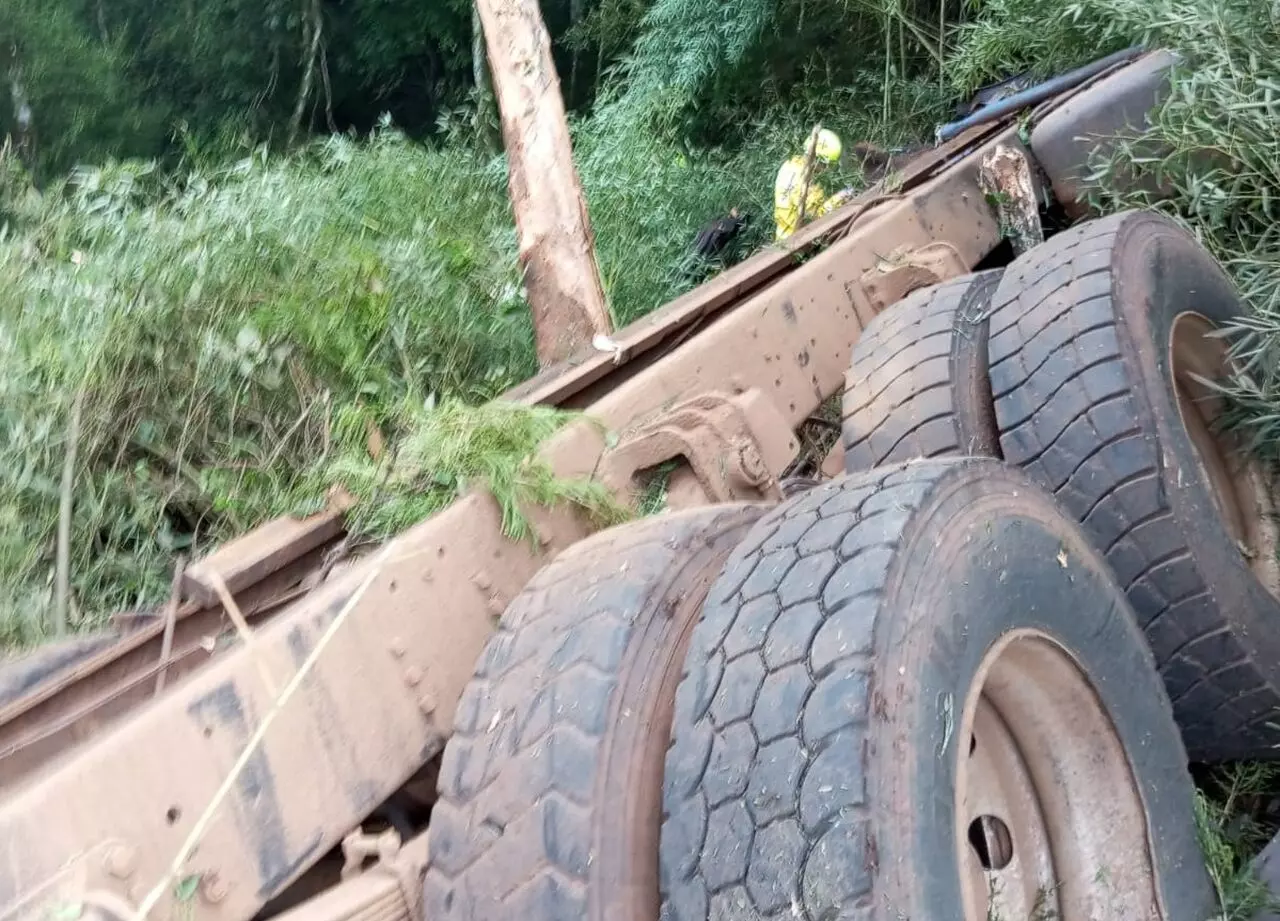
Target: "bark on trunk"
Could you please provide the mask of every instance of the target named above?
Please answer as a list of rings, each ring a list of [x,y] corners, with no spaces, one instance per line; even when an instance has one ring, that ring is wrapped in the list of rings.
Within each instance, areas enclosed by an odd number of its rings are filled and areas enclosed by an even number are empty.
[[[492,87],[488,67],[484,32],[479,8],[477,4],[473,7],[472,22],[472,63],[474,84],[478,93],[487,95],[492,93]]]
[[[1020,255],[1044,242],[1045,238],[1039,214],[1039,204],[1036,196],[1029,163],[1023,154],[1015,148],[997,145],[996,149],[982,160],[979,167],[979,185],[994,205],[1004,235],[1010,239],[1015,255]]]
[[[578,174],[575,169],[563,100],[551,53],[549,36],[535,0],[477,0],[487,46],[490,69],[502,119],[504,141],[509,160],[509,186],[527,292],[532,309],[538,358],[543,367],[569,357],[575,351],[590,344],[594,336],[612,332],[595,256],[593,235]]]
[[[15,53],[10,63],[8,76],[10,84],[11,103],[14,120],[13,144],[19,159],[28,169],[34,169],[34,148],[33,115],[20,62]]]
[[[472,19],[472,65],[476,104],[474,124],[478,142],[483,150],[493,153],[500,151],[502,141],[496,129],[496,103],[485,45],[485,38],[478,5],[473,4]]]
[[[296,143],[307,114],[307,108],[313,93],[315,73],[321,65],[321,57],[323,50],[323,17],[319,0],[310,0],[304,13],[303,22],[303,42],[304,48],[302,80],[290,125],[288,145],[292,146]]]

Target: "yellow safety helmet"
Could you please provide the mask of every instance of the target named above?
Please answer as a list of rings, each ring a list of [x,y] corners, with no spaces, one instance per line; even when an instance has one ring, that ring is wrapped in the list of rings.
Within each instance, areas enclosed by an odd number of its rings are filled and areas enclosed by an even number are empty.
[[[835,163],[840,159],[842,151],[842,144],[838,135],[833,131],[826,129],[821,129],[816,136],[815,153],[816,158],[829,163]]]

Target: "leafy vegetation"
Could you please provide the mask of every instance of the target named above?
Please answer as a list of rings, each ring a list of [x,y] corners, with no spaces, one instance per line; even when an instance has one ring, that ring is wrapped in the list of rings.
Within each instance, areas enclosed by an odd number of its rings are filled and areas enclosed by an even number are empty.
[[[1276,230],[1280,204],[1280,146],[1276,132],[1280,103],[1280,7],[1260,0],[1080,0],[1058,7],[1031,0],[984,0],[982,17],[968,27],[954,62],[957,84],[970,87],[1014,64],[1050,71],[1135,43],[1172,48],[1181,56],[1173,77],[1176,90],[1159,110],[1152,129],[1129,139],[1111,160],[1095,162],[1093,201],[1104,210],[1132,207],[1157,207],[1186,222],[1225,265],[1253,312],[1237,332],[1235,352],[1242,370],[1231,386],[1235,424],[1249,434],[1254,447],[1276,458],[1280,437],[1280,259]],[[1153,177],[1170,189],[1173,196],[1157,201],[1137,190],[1117,192],[1111,180],[1117,174]]]
[[[0,12],[0,71],[8,85],[0,97],[0,132],[18,135],[12,90],[17,87],[30,103],[34,128],[28,163],[43,181],[80,162],[101,162],[105,156],[162,158],[169,164],[184,154],[221,155],[246,143],[284,145],[299,126],[324,131],[370,131],[386,113],[411,136],[422,139],[463,110],[484,109],[483,67],[477,68],[471,0],[225,0],[164,4],[148,0],[10,0]],[[546,0],[541,4],[571,110],[585,118],[604,100],[627,99],[627,113],[669,113],[664,126],[682,140],[708,147],[739,143],[778,110],[819,100],[829,91],[851,87],[878,103],[884,98],[878,80],[885,72],[900,80],[936,77],[940,21],[936,4],[896,0],[758,0],[728,5],[702,0]]]
[[[353,525],[364,537],[384,536],[438,509],[468,485],[483,481],[500,498],[511,534],[522,533],[515,500],[572,502],[609,521],[620,511],[590,484],[560,483],[527,460],[535,445],[565,419],[563,415],[474,409],[534,371],[529,313],[519,281],[503,161],[458,144],[426,148],[385,126],[363,141],[331,136],[285,158],[260,150],[225,166],[174,173],[137,160],[81,169],[39,194],[26,185],[11,152],[2,159],[6,233],[0,240],[0,360],[0,456],[0,622],[6,643],[28,643],[46,629],[57,576],[55,546],[64,459],[75,449],[70,579],[77,623],[163,596],[175,552],[200,552],[274,515],[316,509],[337,484],[358,497]],[[608,143],[587,136],[581,147],[605,279],[619,323],[641,315],[689,285],[681,256],[700,219],[733,201],[764,207],[772,167],[772,140],[685,161],[675,147],[637,136]],[[83,404],[79,426],[70,423],[76,403]]]
[[[423,515],[478,478],[515,491],[546,488],[523,464],[530,444],[478,426],[472,443],[454,423],[534,370],[528,314],[521,290],[492,99],[477,76],[473,11],[467,0],[265,0],[156,5],[148,0],[13,0],[0,14],[5,79],[0,128],[15,141],[0,160],[0,349],[3,353],[0,496],[0,618],[8,641],[28,641],[44,629],[57,568],[54,550],[64,460],[75,443],[71,588],[82,621],[162,595],[173,553],[204,548],[277,512],[315,507],[335,483],[359,495],[358,528],[378,536]],[[1108,209],[1142,202],[1113,192],[1107,179],[1118,166],[1158,171],[1178,192],[1168,208],[1193,224],[1231,269],[1255,308],[1249,369],[1237,388],[1244,422],[1269,444],[1276,426],[1280,271],[1272,243],[1277,183],[1273,96],[1280,79],[1273,5],[1263,0],[1076,0],[1064,5],[1035,0],[855,0],[547,0],[542,4],[573,116],[574,141],[598,242],[604,284],[617,323],[628,323],[689,287],[685,250],[698,225],[735,205],[754,214],[754,244],[768,236],[772,173],[816,121],[852,140],[922,141],[964,92],[1027,67],[1047,74],[1141,40],[1170,44],[1187,59],[1153,134],[1169,155],[1154,162],[1137,141],[1118,163],[1097,163],[1097,200]],[[483,444],[506,465],[498,472],[471,449]],[[599,496],[562,495],[608,516]],[[529,418],[521,437],[547,431],[552,420]],[[33,114],[29,129],[18,122],[19,95]]]
[[[83,474],[76,481],[72,571],[75,597],[95,611],[130,605],[161,590],[168,556],[190,543],[220,539],[309,498],[306,472],[400,429],[405,410],[437,393],[480,402],[531,370],[527,313],[521,301],[501,176],[479,168],[467,154],[443,152],[428,159],[389,132],[365,144],[333,139],[286,162],[254,156],[212,174],[191,174],[176,180],[135,163],[79,171],[60,189],[11,201],[10,234],[0,244],[0,278],[5,289],[2,392],[0,581],[11,593],[7,622],[23,633],[42,621],[61,464],[69,449],[70,408],[80,393],[84,410],[75,445]],[[441,194],[467,210],[439,208]]]
[[[28,643],[47,629],[57,581],[66,575],[77,624],[163,596],[175,552],[197,553],[273,515],[317,508],[334,485],[358,496],[354,525],[363,536],[383,536],[437,509],[468,484],[483,481],[500,497],[511,532],[521,532],[516,500],[571,501],[607,521],[620,512],[589,485],[556,482],[527,457],[563,417],[525,413],[499,421],[480,405],[534,371],[529,314],[519,282],[503,158],[491,146],[492,103],[474,82],[470,4],[213,1],[198,8],[122,0],[57,0],[50,15],[24,0],[0,14],[0,31],[13,49],[6,71],[15,108],[0,115],[13,143],[0,158],[0,351],[6,371],[0,378],[0,518],[0,642]],[[700,224],[735,205],[755,215],[754,242],[768,237],[773,172],[818,119],[849,136],[882,136],[884,110],[855,104],[873,79],[845,60],[829,32],[872,14],[835,3],[775,3],[766,13],[783,37],[750,25],[747,7],[729,10],[731,42],[679,50],[678,103],[667,118],[627,120],[645,92],[678,97],[639,74],[669,75],[657,37],[689,19],[670,4],[604,1],[545,10],[573,99],[601,101],[574,116],[575,145],[598,241],[603,280],[617,324],[633,320],[691,286],[685,249]],[[898,81],[918,117],[897,130],[923,129],[941,109],[936,86]],[[59,514],[71,509],[71,555],[64,568],[55,552]],[[285,151],[300,105],[307,125],[326,134]],[[306,58],[318,10],[324,61]],[[921,56],[899,35],[894,68]],[[34,116],[29,126],[17,119],[20,94]],[[772,72],[761,96],[757,67]],[[70,457],[72,490],[61,484]]]
[[[1280,904],[1254,872],[1248,861],[1264,847],[1274,830],[1258,820],[1255,814],[1257,804],[1271,798],[1276,788],[1277,772],[1274,765],[1262,763],[1241,763],[1218,768],[1212,772],[1195,795],[1194,808],[1197,835],[1210,877],[1218,896],[1220,907],[1219,921],[1250,921],[1264,911],[1273,912],[1280,910]]]

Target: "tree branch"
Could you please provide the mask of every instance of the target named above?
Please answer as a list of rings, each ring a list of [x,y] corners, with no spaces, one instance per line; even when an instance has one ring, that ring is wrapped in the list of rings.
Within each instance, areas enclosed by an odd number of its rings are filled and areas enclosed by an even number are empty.
[[[68,602],[70,591],[70,545],[74,498],[75,473],[85,388],[83,383],[75,394],[68,424],[64,454],[60,499],[56,558],[54,621],[54,635],[61,636],[66,635],[68,624]]]
[[[303,60],[303,77],[290,125],[288,144],[292,147],[296,142],[314,89],[314,76],[319,67],[323,36],[323,20],[320,0],[304,0],[308,5],[307,14],[304,18],[304,43],[307,47]]]

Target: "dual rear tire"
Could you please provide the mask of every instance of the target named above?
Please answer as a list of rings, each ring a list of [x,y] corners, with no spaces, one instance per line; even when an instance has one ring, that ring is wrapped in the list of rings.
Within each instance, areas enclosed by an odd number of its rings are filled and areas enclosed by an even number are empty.
[[[1267,474],[1220,425],[1225,405],[1211,383],[1228,373],[1228,341],[1217,332],[1242,318],[1244,306],[1215,260],[1191,236],[1161,215],[1130,211],[1068,229],[1016,260],[990,285],[990,273],[965,277],[906,299],[877,318],[866,331],[882,354],[895,353],[900,368],[926,367],[935,352],[902,331],[932,321],[943,326],[947,292],[970,291],[968,312],[982,320],[962,328],[959,311],[951,311],[951,337],[969,336],[986,358],[986,387],[952,364],[944,381],[907,379],[881,392],[857,369],[868,361],[860,341],[846,387],[844,436],[847,471],[867,470],[877,460],[859,448],[901,416],[899,408],[927,401],[934,410],[927,425],[956,434],[922,446],[905,438],[880,460],[985,452],[1023,470],[1081,524],[1120,581],[1151,646],[1193,759],[1275,758],[1280,737],[1275,711],[1280,707],[1280,569],[1277,559],[1277,523]]]
[[[1022,474],[989,460],[967,459],[891,466],[824,485],[763,517],[733,554],[707,598],[677,697],[665,777],[665,820],[661,840],[664,921],[750,918],[811,921],[872,918],[930,918],[1195,919],[1210,917],[1214,899],[1196,838],[1186,757],[1152,658],[1121,591],[1078,527]]]
[[[729,919],[990,918],[1208,918],[1216,901],[1197,841],[1186,755],[1257,749],[1269,737],[1252,707],[1270,705],[1267,636],[1253,637],[1243,618],[1267,624],[1265,569],[1200,546],[1228,532],[1261,543],[1268,537],[1246,513],[1232,533],[1220,482],[1207,465],[1178,388],[1221,369],[1199,326],[1180,324],[1190,288],[1209,323],[1228,322],[1238,307],[1220,271],[1164,220],[1125,215],[1063,234],[1004,270],[977,274],[910,297],[864,331],[846,395],[845,444],[850,476],[790,496],[780,505],[701,509],[630,524],[578,544],[547,567],[509,608],[460,703],[432,820],[426,916],[443,921],[725,921]]]
[[[714,575],[765,508],[729,505],[673,513],[607,530],[571,547],[543,569],[507,609],[459,703],[453,735],[445,750],[430,828],[430,865],[424,887],[424,916],[435,921],[654,921],[658,912],[658,842],[662,801],[661,777],[674,696],[689,638]]]
[[[548,566],[509,608],[460,703],[433,816],[425,904],[429,918],[498,921],[698,921],[744,918],[950,917],[963,905],[966,921],[1000,917],[1203,919],[1214,900],[1197,848],[1185,754],[1146,646],[1121,591],[1077,527],[1022,474],[991,460],[958,459],[903,464],[819,486],[772,509],[756,506],[701,509],[636,523],[584,540]]]

